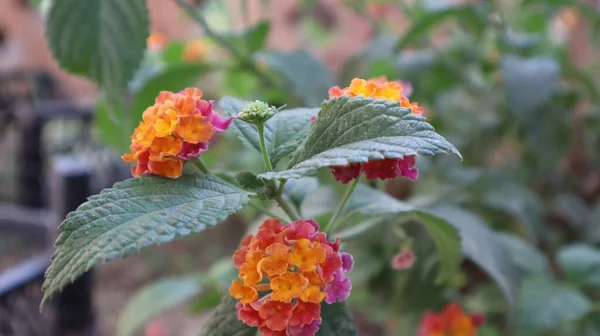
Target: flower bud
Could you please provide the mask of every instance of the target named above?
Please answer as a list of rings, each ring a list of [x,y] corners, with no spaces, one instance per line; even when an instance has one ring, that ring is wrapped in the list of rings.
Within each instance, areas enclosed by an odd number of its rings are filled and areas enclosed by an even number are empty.
[[[238,115],[240,119],[246,122],[254,124],[264,123],[276,114],[277,109],[264,102],[258,100],[253,102],[248,103]]]

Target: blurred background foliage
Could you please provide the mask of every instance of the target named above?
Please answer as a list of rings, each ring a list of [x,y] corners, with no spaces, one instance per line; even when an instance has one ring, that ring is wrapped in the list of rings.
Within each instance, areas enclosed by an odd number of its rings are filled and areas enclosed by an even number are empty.
[[[364,21],[372,37],[362,50],[340,62],[324,62],[319,51],[338,39],[335,20],[320,1],[301,0],[294,20],[305,38],[299,51],[283,51],[266,48],[273,23],[263,19],[250,26],[248,2],[240,1],[236,17],[251,27],[234,31],[229,7],[219,1],[176,1],[201,33],[192,41],[169,40],[153,31],[142,64],[124,92],[106,92],[97,104],[94,132],[117,153],[127,150],[129,135],[159,90],[174,90],[197,84],[211,100],[226,96],[264,100],[273,105],[318,107],[332,85],[346,86],[353,77],[370,78],[380,76],[412,83],[412,99],[424,107],[427,120],[463,153],[464,162],[448,157],[417,160],[421,175],[416,183],[398,179],[381,185],[392,197],[377,199],[386,208],[416,205],[427,208],[461,229],[464,259],[459,272],[451,279],[441,282],[435,279],[442,254],[422,226],[413,225],[416,219],[393,215],[377,218],[372,207],[356,204],[346,213],[355,225],[341,228],[340,236],[348,236],[344,247],[356,257],[351,303],[360,319],[364,318],[391,335],[414,335],[420,316],[427,310],[439,309],[451,299],[463,303],[469,311],[485,313],[487,322],[480,336],[506,335],[600,335],[600,99],[597,47],[600,43],[600,5],[595,1],[550,0],[467,1],[458,3],[439,0],[392,1],[338,0],[334,5],[350,9]],[[226,291],[221,285],[233,276],[224,260],[203,274],[175,280],[170,279],[143,289],[125,310],[119,328],[124,336],[161,312],[159,308],[131,319],[150,299],[165,310],[194,296],[191,312],[204,312],[219,302],[213,291]],[[288,183],[286,193],[306,216],[326,221],[335,209],[342,190],[324,184],[332,178],[325,172],[318,177]],[[230,180],[234,177],[228,171],[259,171],[263,165],[260,157],[240,144],[234,131],[228,132],[203,157],[208,166]],[[412,247],[418,259],[411,269],[396,271],[389,266],[391,258],[407,245]],[[259,223],[258,213],[249,208],[242,213],[248,223]],[[163,295],[167,300],[156,303],[157,294],[176,289],[182,295]],[[274,1],[258,1],[259,11],[268,11]]]

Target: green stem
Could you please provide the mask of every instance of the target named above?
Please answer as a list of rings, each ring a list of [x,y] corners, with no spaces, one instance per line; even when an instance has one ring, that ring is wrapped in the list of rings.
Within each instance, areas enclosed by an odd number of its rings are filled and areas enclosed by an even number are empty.
[[[262,206],[251,201],[248,204],[260,212],[266,215],[279,220],[282,222],[286,222],[286,220],[275,214],[269,210],[263,207]]]
[[[352,182],[348,188],[339,206],[331,219],[327,225],[322,231],[326,233],[328,233],[332,232],[336,224],[337,218],[338,218],[345,207],[350,197],[358,184],[360,180],[360,176]]]
[[[202,173],[206,174],[210,174],[210,173],[208,169],[201,160],[201,159],[198,158],[197,160],[193,160],[192,162]]]
[[[261,151],[266,170],[271,173],[273,170],[270,160],[268,156],[268,152],[266,146],[264,134],[264,123],[259,123],[256,125],[258,129]]]
[[[293,221],[299,220],[300,218],[294,211],[293,209],[287,201],[284,200],[282,196],[276,196],[274,199],[279,205],[289,218]]]

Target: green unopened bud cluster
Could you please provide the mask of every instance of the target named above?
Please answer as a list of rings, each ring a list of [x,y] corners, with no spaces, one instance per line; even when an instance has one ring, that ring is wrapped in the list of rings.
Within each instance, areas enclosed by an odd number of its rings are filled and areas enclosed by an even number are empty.
[[[240,119],[249,123],[256,124],[265,122],[272,117],[277,113],[277,109],[262,101],[258,101],[251,102],[245,105],[242,111],[237,115]]]

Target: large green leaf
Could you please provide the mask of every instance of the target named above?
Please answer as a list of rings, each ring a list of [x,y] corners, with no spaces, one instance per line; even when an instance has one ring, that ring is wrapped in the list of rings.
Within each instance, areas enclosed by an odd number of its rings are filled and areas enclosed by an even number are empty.
[[[310,130],[311,117],[316,116],[319,111],[317,108],[297,108],[280,111],[265,123],[265,142],[271,163],[275,165],[283,158],[295,151],[305,138]],[[237,119],[232,122],[232,127],[235,129],[243,143],[248,147],[260,152],[260,142],[257,128],[253,125]],[[246,102],[234,98],[226,97],[220,100],[219,105],[220,109],[227,115],[234,118],[243,108]]]
[[[600,288],[600,249],[594,248],[593,246],[580,243],[567,246],[560,249],[558,253],[557,260],[564,274],[568,280],[578,285]]]
[[[415,210],[414,206],[396,199],[390,195],[368,186],[359,183],[353,194],[348,201],[345,210],[349,212],[358,212],[365,215],[370,216],[393,214],[398,214],[408,212]]]
[[[303,202],[307,197],[316,192],[319,187],[319,182],[318,178],[314,177],[301,178],[303,179],[291,180],[287,182],[284,188],[284,193],[297,208],[300,208]]]
[[[533,275],[550,275],[551,273],[549,262],[545,255],[534,246],[521,238],[517,236],[505,233],[496,233],[497,237],[504,246],[516,267],[517,267],[524,272]]]
[[[116,97],[125,89],[128,81],[132,79],[143,58],[146,45],[146,39],[149,34],[149,20],[145,0],[53,0],[46,24],[46,30],[49,43],[58,62],[66,69],[74,73],[86,76],[92,79],[108,92],[109,96]]]
[[[69,214],[59,227],[60,232],[50,267],[46,270],[46,277],[43,287],[45,301],[58,291],[95,265],[120,257],[124,257],[151,244],[168,242],[176,237],[204,230],[208,226],[213,226],[241,208],[248,202],[248,194],[217,177],[208,175],[192,175],[173,180],[152,176],[131,179],[115,184],[112,188],[106,189],[99,194],[91,197],[75,211]]]
[[[318,107],[327,97],[328,90],[335,84],[333,75],[323,63],[307,52],[302,50],[292,52],[281,52],[277,51],[261,52],[257,54],[257,58],[264,61],[267,65],[283,75],[285,79],[298,96],[302,99],[305,105],[309,107]]]
[[[205,326],[202,336],[255,336],[257,332],[257,328],[253,328],[246,325],[242,322],[238,320],[235,306],[237,301],[229,295],[225,295],[208,322]]]
[[[198,276],[190,276],[181,278],[172,278],[162,279],[153,283],[139,290],[131,300],[127,304],[120,315],[117,327],[117,336],[133,336],[150,321],[171,309],[176,307],[184,303],[200,293],[202,286],[202,277]]]
[[[408,155],[432,155],[451,152],[461,157],[459,151],[443,137],[436,133],[431,125],[426,122],[424,117],[411,113],[411,108],[403,108],[396,103],[366,98],[352,98],[345,96],[338,98],[333,98],[324,103],[318,116],[306,140],[294,155],[287,171],[263,173],[259,177],[267,179],[299,178],[306,175],[315,174],[318,168],[330,166],[345,166],[351,163],[362,163],[372,160],[380,160],[386,158],[401,158]]]
[[[449,283],[453,281],[459,269],[461,261],[461,238],[457,229],[441,218],[433,214],[426,212],[420,211],[415,213],[416,217],[426,230],[432,239],[438,251],[439,268],[439,272],[435,283]]]
[[[502,244],[497,238],[493,231],[489,229],[485,222],[479,217],[474,214],[456,207],[448,206],[441,206],[430,210],[431,213],[443,219],[459,230],[462,240],[462,247],[465,254],[468,257],[491,276],[499,286],[504,295],[511,304],[516,301],[516,293],[519,279],[517,270],[510,256]]]
[[[352,336],[358,334],[354,319],[352,315],[342,301],[331,305],[324,303],[321,304],[321,314],[322,322],[317,333],[317,336]]]
[[[562,286],[547,278],[541,277],[527,278],[522,284],[518,301],[519,325],[518,335],[537,335],[544,331],[554,330],[560,325],[567,322],[576,320],[587,314],[591,309],[591,302],[580,292],[574,289]]]

